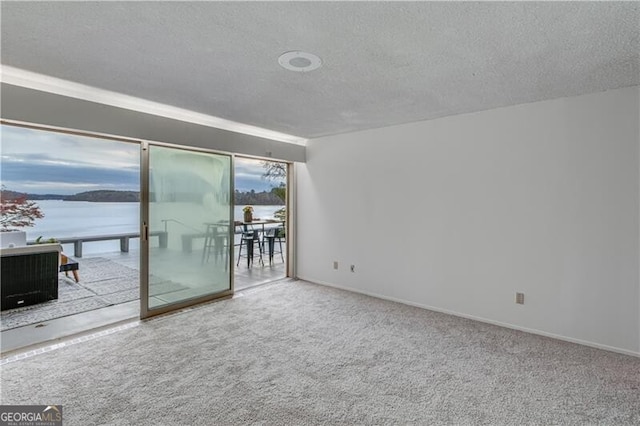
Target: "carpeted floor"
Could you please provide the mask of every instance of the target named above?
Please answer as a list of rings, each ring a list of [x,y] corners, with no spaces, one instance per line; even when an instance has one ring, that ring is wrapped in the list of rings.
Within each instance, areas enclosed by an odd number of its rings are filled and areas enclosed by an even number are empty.
[[[140,294],[139,285],[139,271],[104,258],[97,257],[93,258],[79,259],[80,267],[80,283],[75,283],[70,273],[68,278],[63,274],[59,274],[58,299],[34,305],[3,311],[0,315],[0,322],[2,331],[27,325],[36,324],[50,320],[93,310],[138,299]],[[151,277],[150,286],[150,291],[152,295],[181,290],[187,288],[180,284]]]
[[[236,297],[145,322],[125,330],[2,365],[2,404],[63,404],[65,425],[107,424],[112,425],[246,425],[376,424],[463,425],[640,425],[640,359],[507,329],[299,281],[284,281],[248,290]]]

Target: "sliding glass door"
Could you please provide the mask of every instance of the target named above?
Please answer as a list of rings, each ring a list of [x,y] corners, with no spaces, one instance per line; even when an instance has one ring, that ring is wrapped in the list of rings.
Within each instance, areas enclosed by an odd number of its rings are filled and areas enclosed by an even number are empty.
[[[231,201],[232,187],[232,156],[151,144],[143,144],[143,155],[142,232],[143,252],[141,312],[143,318],[199,302],[231,294],[233,289],[232,278],[233,221]]]

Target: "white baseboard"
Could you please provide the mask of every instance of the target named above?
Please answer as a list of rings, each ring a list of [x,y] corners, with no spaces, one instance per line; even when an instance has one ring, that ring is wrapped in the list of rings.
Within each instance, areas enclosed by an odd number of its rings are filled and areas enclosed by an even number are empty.
[[[382,299],[437,312],[477,321],[524,332],[543,336],[568,342],[622,354],[640,358],[640,352],[631,351],[626,349],[614,347],[597,343],[569,337],[547,332],[540,330],[523,327],[516,325],[493,320],[444,309],[413,302],[406,300],[364,291],[327,282],[309,279],[300,276],[299,279],[307,282],[334,288]]]

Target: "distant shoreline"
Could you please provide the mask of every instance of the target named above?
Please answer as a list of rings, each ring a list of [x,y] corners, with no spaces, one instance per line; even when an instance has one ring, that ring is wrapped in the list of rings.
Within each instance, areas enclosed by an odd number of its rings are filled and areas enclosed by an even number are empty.
[[[140,192],[134,191],[99,190],[82,192],[73,195],[53,194],[34,194],[5,190],[1,192],[3,198],[17,198],[24,197],[29,200],[35,201],[50,200],[73,201],[98,202],[140,202]],[[272,192],[263,191],[259,192],[252,191],[246,192],[235,191],[234,196],[235,205],[285,205],[284,201],[279,198]]]
[[[26,196],[26,198],[33,201],[48,200],[75,201],[98,202],[139,202],[140,197],[138,191],[125,191],[103,190],[98,190],[92,191],[83,192],[71,195],[51,194],[22,194],[19,196]]]

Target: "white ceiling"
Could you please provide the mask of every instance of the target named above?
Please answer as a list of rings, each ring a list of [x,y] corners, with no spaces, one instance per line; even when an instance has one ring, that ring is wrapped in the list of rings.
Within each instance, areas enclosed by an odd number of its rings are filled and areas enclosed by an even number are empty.
[[[511,2],[507,3],[409,2],[2,2],[1,59],[3,64],[218,117],[306,138],[410,122],[522,103],[576,95],[640,84],[640,4],[636,2]],[[323,68],[307,73],[293,73],[278,66],[278,55],[293,49],[316,53],[323,61]]]

